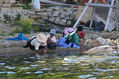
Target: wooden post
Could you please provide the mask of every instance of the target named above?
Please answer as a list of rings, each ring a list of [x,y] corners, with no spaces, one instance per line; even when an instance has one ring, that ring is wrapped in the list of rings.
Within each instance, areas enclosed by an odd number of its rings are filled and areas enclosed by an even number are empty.
[[[118,4],[119,6],[118,0],[116,0],[116,31],[119,32],[119,26],[118,13]]]
[[[90,25],[90,29],[92,27],[93,21],[95,18],[95,11],[96,7],[94,5],[91,18]],[[95,4],[97,1],[98,0],[95,0]]]
[[[106,25],[104,30],[105,32],[108,28],[108,26],[110,18],[112,11],[113,7],[111,7],[110,7],[107,18]],[[114,5],[114,1],[116,0],[112,0],[111,5],[112,6]]]
[[[76,27],[80,21],[82,17],[83,17],[89,6],[86,6],[83,11],[74,25],[73,28],[77,28]],[[91,1],[93,0],[89,0],[88,4],[89,3],[93,2]]]

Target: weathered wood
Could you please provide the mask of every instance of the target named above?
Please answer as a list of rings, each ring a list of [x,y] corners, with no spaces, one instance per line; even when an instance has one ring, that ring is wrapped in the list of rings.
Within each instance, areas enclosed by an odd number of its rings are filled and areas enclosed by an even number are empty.
[[[94,6],[93,9],[91,20],[89,28],[90,27],[91,29],[93,22],[94,18],[95,19],[94,15],[95,17],[95,12],[96,8]],[[97,0],[94,2],[96,3],[97,1]]]
[[[77,28],[76,27],[79,23],[82,18],[86,12],[89,6],[86,6],[83,11],[74,25],[73,28]],[[91,1],[93,0],[89,0],[88,4],[89,3],[93,2]]]
[[[116,31],[119,32],[119,26],[118,13],[118,7],[119,3],[118,0],[116,0]]]
[[[46,0],[41,0],[40,2],[42,3],[51,4],[59,6],[77,6],[79,5],[69,4],[63,3],[54,1]]]
[[[112,11],[113,8],[111,7],[109,10],[108,17],[107,18],[106,25],[104,30],[106,31],[108,28],[108,26],[110,18]],[[111,5],[112,7],[114,5],[114,1],[116,0],[112,0]]]
[[[99,7],[106,7],[110,8],[114,6],[107,4],[105,4],[93,3],[88,4],[90,3],[85,4],[88,6]]]

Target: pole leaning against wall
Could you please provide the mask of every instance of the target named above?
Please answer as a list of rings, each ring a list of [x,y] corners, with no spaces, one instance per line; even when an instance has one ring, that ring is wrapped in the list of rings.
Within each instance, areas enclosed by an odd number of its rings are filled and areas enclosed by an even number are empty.
[[[108,13],[108,14],[106,23],[104,31],[108,30],[109,21],[111,16],[112,11],[114,3],[115,0],[112,0],[111,3],[112,8],[111,6]]]
[[[84,9],[83,11],[74,25],[73,28],[77,28],[76,27],[86,12],[89,6],[88,4]],[[89,0],[88,3],[90,3],[94,0]]]

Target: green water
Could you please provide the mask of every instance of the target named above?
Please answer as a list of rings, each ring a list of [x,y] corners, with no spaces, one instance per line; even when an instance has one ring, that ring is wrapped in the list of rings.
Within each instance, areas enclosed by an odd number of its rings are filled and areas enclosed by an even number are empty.
[[[0,79],[119,79],[119,64],[114,63],[112,62],[116,62],[119,60],[113,60],[109,62],[97,63],[98,64],[86,63],[68,63],[63,61],[65,56],[56,56],[48,57],[40,56],[40,58],[39,58],[34,55],[30,55],[32,56],[26,56],[8,57],[0,57]]]

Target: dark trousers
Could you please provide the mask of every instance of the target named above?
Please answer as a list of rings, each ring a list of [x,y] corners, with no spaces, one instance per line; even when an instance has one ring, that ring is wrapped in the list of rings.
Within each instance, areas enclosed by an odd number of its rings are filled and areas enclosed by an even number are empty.
[[[35,46],[31,45],[31,41],[37,37],[35,37],[33,38],[28,41],[27,42],[26,46],[24,46],[24,48],[28,48],[28,46],[31,50],[35,50]],[[44,49],[44,46],[39,46],[39,49]]]
[[[58,44],[52,43],[47,43],[48,50],[49,49],[53,50],[56,49],[57,45]]]

